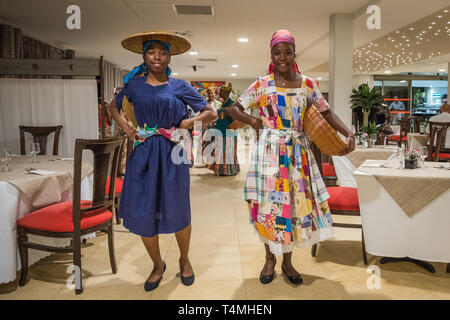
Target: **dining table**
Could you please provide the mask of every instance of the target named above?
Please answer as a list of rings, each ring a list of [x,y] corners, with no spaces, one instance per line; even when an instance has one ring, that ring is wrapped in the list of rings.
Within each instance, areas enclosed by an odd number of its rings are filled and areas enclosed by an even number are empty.
[[[368,159],[377,160],[386,160],[391,159],[397,156],[397,146],[389,145],[375,145],[369,148],[365,147],[361,145],[357,145],[354,151],[344,156],[332,156],[332,160],[335,168],[339,186],[350,187],[356,188],[357,184],[355,179],[353,173],[362,163]]]
[[[37,155],[38,163],[33,163],[33,156],[12,156],[9,166],[9,171],[0,173],[0,201],[1,205],[0,216],[0,283],[7,283],[16,279],[17,272],[20,268],[20,258],[17,243],[17,220],[36,210],[58,202],[72,200],[74,158],[60,158],[55,156]],[[92,200],[93,182],[92,174],[93,168],[89,161],[83,161],[82,167],[81,200]],[[70,244],[70,239],[41,237],[36,235],[29,235],[30,241],[53,246],[64,247]],[[33,249],[29,249],[29,266],[52,253]],[[84,235],[84,239],[95,237],[95,234]]]
[[[434,273],[435,269],[430,262],[436,262],[447,263],[447,272],[450,272],[450,234],[449,230],[450,222],[449,206],[450,202],[450,167],[449,163],[429,162],[424,162],[423,167],[412,169],[404,169],[397,158],[388,161],[378,160],[366,160],[353,172],[357,183],[361,220],[364,235],[366,251],[372,255],[384,257],[380,260],[381,264],[393,261],[408,261],[413,262]]]

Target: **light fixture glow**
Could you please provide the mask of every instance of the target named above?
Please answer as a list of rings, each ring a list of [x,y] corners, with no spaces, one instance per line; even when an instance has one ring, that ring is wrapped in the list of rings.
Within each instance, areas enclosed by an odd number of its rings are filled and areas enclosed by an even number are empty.
[[[238,41],[242,43],[244,43],[248,42],[248,38],[239,38]]]
[[[189,52],[190,55],[198,55],[198,52],[194,51]]]
[[[232,73],[231,76],[234,77],[237,75],[234,73]]]
[[[235,64],[231,66],[233,67],[231,68],[238,68],[239,66]]]
[[[446,72],[446,69],[439,69],[438,72]]]
[[[175,72],[171,74],[173,75],[174,76],[180,75],[179,74]]]
[[[384,72],[385,74],[389,74],[392,72],[389,70],[385,70]]]

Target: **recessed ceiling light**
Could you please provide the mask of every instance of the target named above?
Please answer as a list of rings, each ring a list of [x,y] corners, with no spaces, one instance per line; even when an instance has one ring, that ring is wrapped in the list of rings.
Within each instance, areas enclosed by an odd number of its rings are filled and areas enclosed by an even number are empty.
[[[400,83],[404,83],[408,81],[405,80],[401,80]]]
[[[238,41],[242,43],[244,43],[248,42],[248,38],[239,38]]]
[[[234,73],[232,73],[231,76],[234,77],[237,75]]]
[[[198,52],[194,51],[189,52],[190,55],[198,55]]]
[[[232,65],[232,68],[238,68],[240,66],[236,65]]]
[[[389,70],[385,70],[384,72],[385,74],[389,74],[392,72]]]
[[[174,76],[180,75],[179,74],[175,72],[171,74],[173,75]]]
[[[445,72],[447,70],[445,69],[439,69],[438,72]]]
[[[324,79],[322,77],[318,77],[317,80],[319,80],[319,81]]]

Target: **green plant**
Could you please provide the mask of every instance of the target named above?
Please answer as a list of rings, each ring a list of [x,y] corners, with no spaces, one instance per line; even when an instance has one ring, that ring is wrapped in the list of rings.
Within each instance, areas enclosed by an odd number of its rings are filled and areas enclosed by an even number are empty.
[[[370,111],[382,105],[383,101],[383,95],[379,93],[379,91],[373,87],[371,89],[367,83],[362,83],[357,89],[353,88],[351,97],[350,101],[352,104],[351,108],[361,108],[366,111]]]
[[[363,121],[364,126],[368,126],[368,119],[370,111],[377,108],[377,107],[382,106],[383,101],[383,95],[374,87],[370,88],[367,83],[363,83],[356,89],[352,89],[352,93],[350,97],[351,107],[352,109],[356,109],[360,108],[364,114],[364,123]]]
[[[362,126],[360,127],[360,131],[361,133],[365,133],[370,136],[370,134],[378,134],[381,129],[381,127],[377,128],[376,123],[372,121],[366,126]]]

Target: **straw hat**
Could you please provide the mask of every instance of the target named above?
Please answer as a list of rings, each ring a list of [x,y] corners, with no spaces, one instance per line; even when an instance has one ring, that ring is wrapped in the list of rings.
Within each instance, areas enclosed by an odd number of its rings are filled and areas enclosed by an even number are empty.
[[[121,43],[124,48],[129,50],[133,52],[142,54],[143,47],[143,43],[149,40],[158,40],[166,42],[170,44],[171,49],[170,55],[176,55],[181,54],[189,50],[191,47],[190,43],[184,38],[180,36],[170,32],[162,30],[150,30],[145,32],[131,35],[125,38]]]

